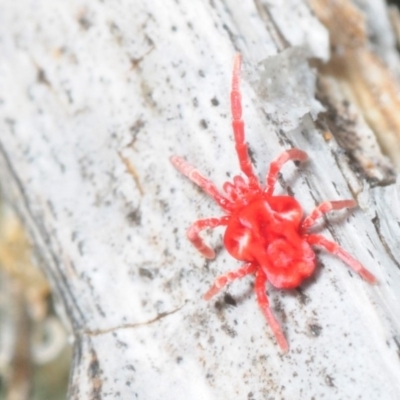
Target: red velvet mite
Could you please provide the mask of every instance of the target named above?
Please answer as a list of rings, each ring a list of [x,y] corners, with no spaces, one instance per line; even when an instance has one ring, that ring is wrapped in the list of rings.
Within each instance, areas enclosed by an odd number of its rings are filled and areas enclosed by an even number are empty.
[[[282,351],[287,352],[288,344],[279,323],[270,308],[266,290],[266,282],[280,289],[290,289],[298,287],[303,281],[311,276],[316,266],[316,257],[312,246],[320,246],[338,257],[368,282],[372,284],[376,282],[376,278],[355,259],[337,244],[320,235],[309,233],[309,229],[313,227],[316,221],[329,211],[355,207],[357,203],[353,200],[325,201],[316,207],[309,216],[303,219],[303,211],[298,201],[288,196],[274,196],[273,191],[280,170],[287,161],[306,161],[307,153],[295,148],[285,151],[272,162],[266,177],[266,188],[262,187],[255,174],[248,153],[248,149],[245,139],[239,83],[240,79],[241,57],[238,53],[234,61],[231,95],[232,124],[236,149],[241,171],[246,176],[235,175],[232,182],[224,182],[222,195],[215,185],[185,160],[177,156],[172,156],[171,161],[175,168],[199,186],[216,201],[225,213],[222,217],[197,220],[187,229],[187,237],[202,255],[210,259],[215,258],[215,252],[205,244],[199,234],[203,229],[225,226],[224,243],[226,249],[232,256],[243,263],[241,267],[218,277],[212,286],[204,296],[207,301],[229,283],[250,274],[256,275],[254,289],[258,303],[273,332]]]

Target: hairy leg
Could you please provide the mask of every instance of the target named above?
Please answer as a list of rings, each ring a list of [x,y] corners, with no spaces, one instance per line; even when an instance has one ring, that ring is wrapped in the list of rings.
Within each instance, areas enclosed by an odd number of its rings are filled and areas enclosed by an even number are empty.
[[[231,99],[232,125],[234,134],[235,144],[241,170],[249,179],[249,185],[251,189],[259,189],[259,184],[258,179],[254,173],[252,164],[248,152],[248,147],[245,141],[244,124],[242,117],[242,109],[240,87],[240,80],[241,58],[241,54],[236,54],[234,61],[233,73],[231,91],[230,97]]]
[[[200,253],[204,256],[209,259],[213,259],[215,257],[215,253],[213,249],[206,245],[203,240],[199,235],[200,231],[201,231],[207,228],[214,228],[223,225],[227,225],[230,218],[226,216],[221,218],[212,218],[201,220],[196,221],[188,228],[187,233],[188,238]]]
[[[250,263],[245,263],[242,267],[235,271],[231,271],[225,274],[218,277],[214,282],[211,288],[204,294],[203,298],[206,300],[210,300],[214,296],[219,293],[219,291],[223,288],[228,284],[237,279],[240,279],[249,274],[254,273],[257,269],[257,265]]]
[[[352,208],[357,206],[357,203],[353,200],[342,200],[338,201],[326,201],[320,204],[313,210],[309,216],[305,218],[301,226],[302,230],[304,231],[308,229],[313,225],[314,225],[316,221],[324,215],[324,214],[333,210],[339,210],[345,208]]]
[[[292,148],[292,149],[285,151],[278,156],[275,160],[271,162],[270,166],[269,171],[266,178],[266,186],[265,193],[272,195],[274,190],[275,184],[278,177],[278,174],[283,166],[286,162],[291,160],[296,161],[304,161],[308,159],[308,157],[306,153],[296,148]]]
[[[352,269],[368,282],[372,284],[378,283],[376,277],[363,266],[360,262],[355,259],[348,253],[343,249],[336,243],[328,240],[320,235],[305,235],[304,237],[307,242],[311,245],[315,245],[324,247],[328,252],[337,256]]]
[[[217,202],[224,210],[231,211],[233,207],[230,201],[219,193],[217,189],[213,183],[202,175],[197,169],[182,158],[178,156],[171,156],[170,159],[171,162],[176,169],[195,183],[199,186]]]
[[[254,289],[257,297],[258,303],[267,321],[273,332],[280,347],[285,354],[288,350],[288,344],[279,323],[272,312],[270,308],[265,286],[266,286],[267,278],[265,274],[261,268],[259,268],[256,274],[256,279]]]

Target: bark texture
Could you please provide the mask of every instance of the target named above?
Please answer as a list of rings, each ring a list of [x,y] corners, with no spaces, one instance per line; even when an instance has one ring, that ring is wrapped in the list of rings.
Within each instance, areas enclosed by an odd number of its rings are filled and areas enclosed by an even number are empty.
[[[398,399],[400,395],[400,311],[399,190],[396,180],[400,144],[395,111],[398,98],[396,72],[399,62],[385,4],[377,0],[350,1],[254,0],[174,1],[170,0],[70,1],[66,2],[18,0],[0,3],[0,180],[5,198],[14,205],[24,222],[75,341],[69,399],[135,398],[140,399]],[[229,97],[232,63],[235,51],[243,54],[242,90],[247,139],[258,176],[263,181],[270,161],[286,148],[297,147],[309,153],[310,161],[302,166],[286,165],[275,193],[290,193],[298,199],[307,213],[323,200],[356,199],[360,208],[331,215],[318,228],[328,238],[334,239],[379,278],[379,284],[373,287],[354,274],[337,258],[318,251],[319,267],[314,277],[296,290],[286,292],[268,288],[271,304],[285,331],[291,351],[282,355],[254,299],[251,277],[233,284],[212,302],[201,300],[216,276],[240,266],[223,248],[220,230],[204,234],[208,243],[218,250],[216,261],[208,262],[188,243],[184,231],[196,219],[222,215],[216,204],[170,166],[169,156],[181,155],[220,186],[239,171],[231,132]]]

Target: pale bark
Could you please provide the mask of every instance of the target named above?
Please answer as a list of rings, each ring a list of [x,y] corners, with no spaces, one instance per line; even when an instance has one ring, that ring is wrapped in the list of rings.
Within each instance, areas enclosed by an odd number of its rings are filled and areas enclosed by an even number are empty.
[[[317,66],[330,59],[328,32],[302,0],[209,1],[63,1],[16,1],[0,3],[0,180],[4,194],[22,217],[75,341],[69,399],[133,398],[144,399],[398,399],[400,395],[400,308],[399,195],[391,162],[382,155],[373,131],[339,78],[328,69],[320,76],[319,97],[329,113],[320,114],[314,71],[306,61],[312,58]],[[324,236],[334,239],[378,277],[379,285],[370,286],[334,257],[318,251],[319,267],[315,277],[295,291],[268,290],[271,303],[289,341],[290,353],[282,355],[257,305],[249,278],[233,284],[216,299],[207,303],[201,298],[217,275],[240,266],[222,247],[221,230],[203,235],[218,250],[216,260],[208,262],[188,243],[184,231],[196,219],[223,215],[216,205],[170,165],[169,156],[179,154],[212,178],[218,187],[239,171],[230,125],[229,93],[233,55],[238,51],[243,55],[242,89],[247,138],[258,176],[263,180],[270,161],[286,148],[297,147],[309,153],[310,161],[302,166],[286,165],[276,193],[293,193],[308,213],[319,201],[356,198],[361,208],[330,215],[320,229]],[[357,2],[367,14],[367,29],[374,29],[374,39],[390,32],[383,3],[376,0]],[[393,70],[399,66],[393,38],[376,57]],[[375,42],[365,44],[373,53]]]

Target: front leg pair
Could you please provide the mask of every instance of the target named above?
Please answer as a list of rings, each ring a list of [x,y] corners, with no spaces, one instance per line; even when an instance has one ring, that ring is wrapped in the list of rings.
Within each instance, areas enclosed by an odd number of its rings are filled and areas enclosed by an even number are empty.
[[[202,230],[209,228],[215,228],[219,226],[223,226],[228,224],[229,220],[229,216],[225,216],[220,218],[210,218],[196,221],[188,228],[187,232],[187,236],[197,250],[205,257],[209,259],[215,258],[215,253],[213,249],[205,244],[203,240],[199,234]]]

